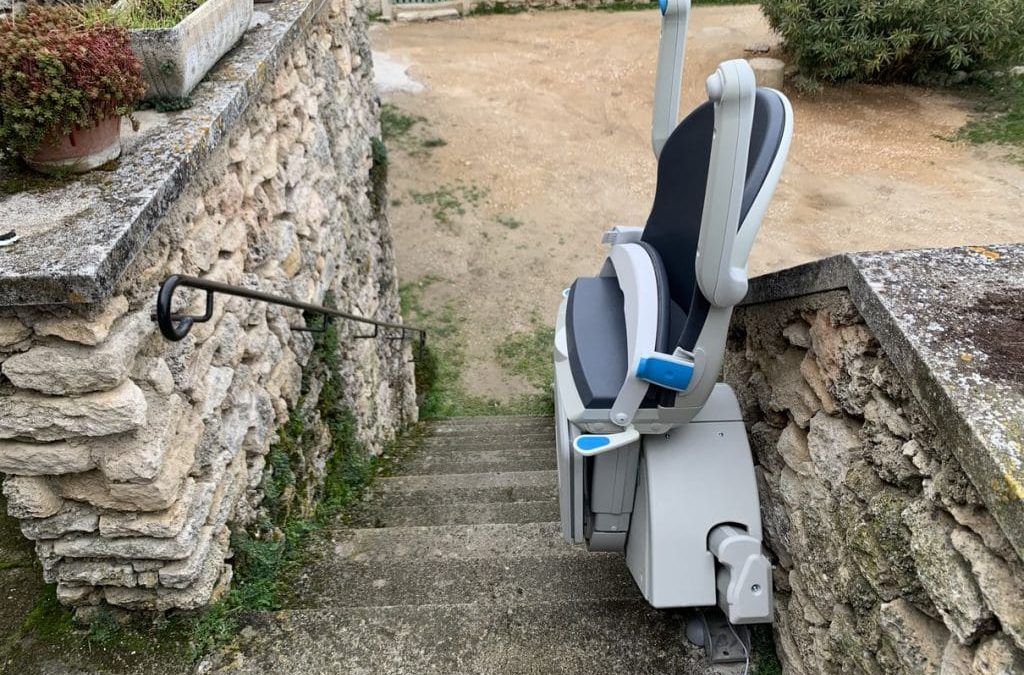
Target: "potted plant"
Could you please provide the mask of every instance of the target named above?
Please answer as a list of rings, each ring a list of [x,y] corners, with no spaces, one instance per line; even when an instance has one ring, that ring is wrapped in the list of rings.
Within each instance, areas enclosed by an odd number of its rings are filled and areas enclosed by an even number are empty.
[[[253,0],[121,0],[111,9],[119,22],[130,29],[132,48],[143,64],[143,72],[147,87],[145,99],[185,98],[223,55],[233,47],[247,29],[253,14]]]
[[[22,157],[32,167],[45,172],[87,171],[118,157],[120,153],[120,124],[122,116],[130,113],[144,90],[139,63],[132,52],[126,30],[68,6],[49,7],[33,6],[14,18],[0,18],[0,148],[5,154]]]

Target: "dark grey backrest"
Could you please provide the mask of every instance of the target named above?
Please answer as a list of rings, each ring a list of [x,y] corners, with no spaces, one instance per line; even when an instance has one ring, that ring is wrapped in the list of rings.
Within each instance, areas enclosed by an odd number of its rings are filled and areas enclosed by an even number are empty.
[[[682,312],[673,312],[678,316],[686,315],[680,325],[673,325],[670,341],[688,351],[694,348],[710,307],[696,283],[695,262],[702,217],[714,126],[714,103],[707,102],[696,109],[681,122],[666,142],[659,159],[655,200],[641,239],[658,251],[665,266],[672,302]],[[777,92],[767,89],[757,89],[754,116],[740,221],[741,226],[766,177],[782,141],[785,124],[785,107]]]

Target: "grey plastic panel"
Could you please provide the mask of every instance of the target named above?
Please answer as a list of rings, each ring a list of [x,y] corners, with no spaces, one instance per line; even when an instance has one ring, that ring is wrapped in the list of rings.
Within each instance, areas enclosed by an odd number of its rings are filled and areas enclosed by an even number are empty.
[[[708,549],[707,537],[715,526],[726,522],[740,525],[759,542],[762,536],[758,495],[751,454],[742,421],[706,421],[690,423],[661,436],[649,435],[644,438],[634,512],[626,552],[628,565],[644,596],[654,607],[697,607],[717,604],[715,558]],[[730,404],[721,406],[731,412],[735,403]],[[728,389],[724,384],[715,389]]]

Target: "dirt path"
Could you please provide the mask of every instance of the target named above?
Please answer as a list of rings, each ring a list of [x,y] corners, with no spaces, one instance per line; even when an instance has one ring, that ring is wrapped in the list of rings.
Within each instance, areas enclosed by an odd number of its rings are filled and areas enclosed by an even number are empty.
[[[372,34],[374,49],[409,67],[408,74],[423,86],[422,92],[386,92],[383,99],[402,112],[424,118],[391,152],[392,219],[398,248],[399,274],[405,283],[421,281],[417,301],[427,312],[445,309],[464,347],[463,385],[470,394],[502,400],[532,389],[525,378],[499,366],[494,355],[510,333],[529,332],[552,322],[561,290],[578,275],[594,273],[602,260],[601,232],[613,223],[643,225],[654,189],[655,165],[649,146],[650,109],[659,17],[655,11],[615,13],[567,11],[484,17],[434,24],[379,26]],[[1024,168],[998,159],[996,150],[946,142],[966,120],[968,107],[956,98],[916,88],[857,86],[806,98],[791,91],[796,119],[795,140],[786,171],[751,258],[752,275],[844,251],[1019,241],[1024,237]],[[689,111],[703,99],[703,81],[721,60],[743,56],[744,45],[775,42],[756,6],[697,7],[690,22],[683,108]]]

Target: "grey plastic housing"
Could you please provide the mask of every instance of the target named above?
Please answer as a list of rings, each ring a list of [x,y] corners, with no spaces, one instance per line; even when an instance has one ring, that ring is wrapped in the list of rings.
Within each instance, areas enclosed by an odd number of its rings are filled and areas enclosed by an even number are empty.
[[[733,623],[768,622],[772,618],[771,566],[761,547],[762,531],[754,466],[738,404],[731,389],[719,381],[732,308],[746,293],[748,256],[786,160],[792,134],[792,109],[780,93],[785,115],[781,141],[758,192],[741,220],[756,88],[752,72],[745,60],[724,62],[708,81],[709,99],[714,102],[714,132],[694,269],[697,286],[710,305],[692,351],[675,355],[693,360],[694,374],[685,390],[676,394],[672,405],[641,407],[650,385],[636,376],[636,362],[655,348],[658,320],[659,278],[634,229],[610,232],[605,241],[613,246],[599,276],[615,278],[622,293],[628,368],[612,408],[585,408],[573,377],[566,324],[567,299],[559,307],[554,341],[556,438],[563,537],[574,543],[585,542],[591,550],[624,551],[629,569],[646,599],[656,607],[697,607],[719,605]],[[678,97],[688,1],[683,3],[682,24],[672,23],[681,15],[665,12],[651,141],[658,155],[678,118]],[[640,441],[599,455],[582,457],[572,443],[582,433],[624,436],[624,431],[640,433]]]

